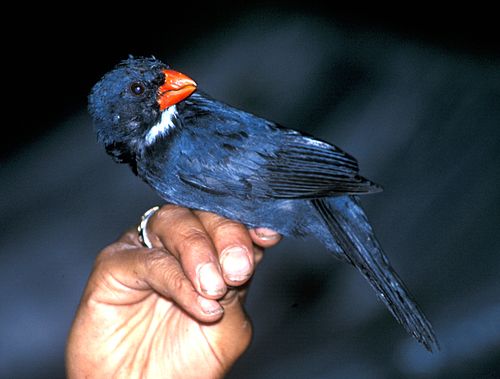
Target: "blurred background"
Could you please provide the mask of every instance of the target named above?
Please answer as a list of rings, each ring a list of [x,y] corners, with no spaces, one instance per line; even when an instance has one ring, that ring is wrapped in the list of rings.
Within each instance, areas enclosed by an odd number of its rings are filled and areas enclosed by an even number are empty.
[[[303,6],[275,3],[247,5],[144,5],[123,6],[108,13],[71,4],[51,8],[45,4],[6,14],[15,26],[3,27],[4,73],[2,87],[6,99],[0,157],[0,378],[64,378],[64,341],[96,254],[129,226],[135,225],[144,211],[161,200],[127,168],[115,164],[96,143],[85,100],[91,86],[120,60],[132,55],[154,55],[194,78],[202,89],[221,100],[290,127],[307,131],[332,142],[358,158],[362,174],[383,185],[386,191],[362,199],[380,240],[396,268],[432,322],[442,345],[442,351],[431,355],[405,333],[355,270],[337,261],[315,242],[288,240],[268,252],[255,278],[247,305],[256,329],[252,346],[228,376],[234,378],[500,378],[500,228],[500,50],[492,9],[439,12],[427,9],[343,11],[311,5]]]

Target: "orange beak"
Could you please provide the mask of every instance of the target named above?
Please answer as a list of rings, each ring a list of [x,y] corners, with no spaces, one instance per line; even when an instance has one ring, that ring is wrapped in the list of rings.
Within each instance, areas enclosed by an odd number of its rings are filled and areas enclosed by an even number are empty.
[[[158,93],[158,102],[160,106],[160,110],[163,110],[183,100],[189,96],[195,91],[197,86],[196,82],[187,76],[177,71],[167,69],[163,71],[165,75],[165,81],[163,85],[159,87]]]

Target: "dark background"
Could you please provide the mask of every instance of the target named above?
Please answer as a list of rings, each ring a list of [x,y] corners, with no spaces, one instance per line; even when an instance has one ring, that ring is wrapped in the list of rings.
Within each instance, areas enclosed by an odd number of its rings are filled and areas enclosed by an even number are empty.
[[[128,10],[125,5],[108,13],[75,5],[33,8],[11,13],[16,26],[4,31],[4,118],[0,172],[1,193],[0,202],[0,376],[11,378],[64,378],[63,352],[66,334],[96,253],[137,220],[145,210],[160,200],[126,168],[114,164],[97,145],[85,108],[88,91],[103,73],[129,54],[154,55],[194,78],[206,92],[231,104],[292,127],[311,132],[338,145],[358,158],[362,173],[385,187],[385,192],[362,199],[389,257],[432,321],[442,345],[442,352],[431,355],[405,334],[355,271],[332,258],[316,243],[289,240],[269,251],[255,278],[247,306],[256,326],[253,345],[231,372],[231,378],[500,378],[500,288],[499,283],[500,159],[500,54],[493,10],[456,9],[439,12],[433,9],[343,11],[316,6],[272,5],[177,6],[145,3]]]

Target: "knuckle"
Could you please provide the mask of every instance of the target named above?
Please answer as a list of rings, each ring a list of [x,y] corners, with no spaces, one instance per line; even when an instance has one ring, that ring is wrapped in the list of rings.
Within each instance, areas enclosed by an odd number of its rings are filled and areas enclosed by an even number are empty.
[[[115,272],[119,270],[120,264],[124,256],[129,254],[129,251],[137,248],[125,242],[118,241],[106,247],[100,251],[95,260],[93,264],[92,270],[94,273],[98,273],[103,274]]]
[[[171,293],[178,293],[182,292],[185,287],[186,282],[186,278],[181,271],[171,268],[170,270],[166,270],[164,274],[165,278],[165,281]]]
[[[124,242],[115,242],[101,250],[97,256],[95,262],[95,266],[100,266],[106,264],[111,260],[121,251],[132,248],[129,244]]]
[[[176,211],[176,207],[172,205],[168,204],[163,206],[158,210],[155,213],[152,217],[152,218],[159,219],[164,219],[169,217],[170,213],[174,212]]]
[[[162,208],[157,211],[149,218],[148,223],[148,228],[152,229],[156,229],[163,223],[167,220],[169,216],[169,212],[163,208]]]
[[[236,230],[240,230],[244,227],[243,226],[235,221],[218,216],[213,218],[209,221],[209,228],[215,232],[224,233],[229,232],[233,232]]]
[[[146,271],[149,272],[160,270],[165,270],[169,268],[172,264],[174,259],[171,255],[165,253],[165,251],[158,249],[152,249],[144,255],[145,261]]]
[[[188,210],[184,208],[172,204],[168,204],[163,206],[153,214],[150,218],[148,223],[153,227],[164,224],[168,224],[173,217],[179,217],[186,213]]]
[[[182,236],[180,236],[178,244],[177,249],[180,253],[190,251],[203,249],[210,248],[212,243],[210,239],[207,234],[203,231],[199,229],[195,228],[190,228],[188,231],[184,232]]]
[[[155,214],[158,218],[163,219],[168,219],[175,216],[176,217],[190,213],[190,210],[186,209],[186,208],[171,204],[169,204],[162,206]]]

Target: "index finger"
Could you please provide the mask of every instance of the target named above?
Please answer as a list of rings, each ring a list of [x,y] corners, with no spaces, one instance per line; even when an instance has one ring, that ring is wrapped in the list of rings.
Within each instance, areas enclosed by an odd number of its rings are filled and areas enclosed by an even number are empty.
[[[200,294],[206,297],[215,299],[223,296],[227,289],[221,274],[216,252],[210,236],[193,212],[189,209],[173,205],[165,205],[151,217],[148,227],[152,235],[153,246],[165,248],[178,258],[186,274]]]

